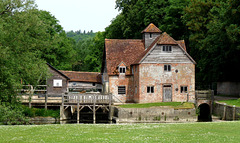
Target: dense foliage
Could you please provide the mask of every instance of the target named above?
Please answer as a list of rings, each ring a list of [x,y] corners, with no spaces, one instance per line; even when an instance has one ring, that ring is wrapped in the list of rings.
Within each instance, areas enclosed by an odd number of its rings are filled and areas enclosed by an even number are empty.
[[[74,31],[67,32],[67,36],[73,38],[75,41],[75,45],[74,49],[76,52],[75,56],[74,57],[74,61],[72,65],[72,70],[77,71],[85,71],[100,72],[102,62],[102,58],[104,45],[105,34],[104,32],[100,32],[94,33],[91,31],[86,33],[86,32],[83,33],[82,34],[80,30],[78,31],[72,32]]]
[[[93,38],[96,34],[97,33],[94,33],[91,29],[90,33],[89,31],[87,32],[84,30],[82,34],[81,30],[76,30],[78,31],[73,32],[75,31],[70,31],[66,33],[67,35],[67,37],[69,37],[75,40],[76,44],[77,43],[81,40],[85,40]]]

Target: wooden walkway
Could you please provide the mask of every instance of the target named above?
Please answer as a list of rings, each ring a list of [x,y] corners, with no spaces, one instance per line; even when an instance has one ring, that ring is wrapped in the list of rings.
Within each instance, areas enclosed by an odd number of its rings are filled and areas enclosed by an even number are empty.
[[[92,111],[93,115],[93,123],[96,123],[96,112],[99,108],[103,108],[109,112],[109,118],[110,122],[112,119],[111,115],[112,95],[110,94],[105,95],[97,93],[84,93],[82,94],[78,93],[74,93],[68,92],[70,93],[59,95],[49,95],[45,94],[43,95],[37,94],[33,95],[29,94],[22,95],[20,96],[22,103],[27,104],[28,104],[30,108],[34,105],[35,106],[44,106],[47,111],[48,106],[60,106],[60,114],[62,117],[64,113],[67,108],[75,109],[77,112],[77,123],[79,123],[80,115],[80,111],[85,107],[87,107]]]

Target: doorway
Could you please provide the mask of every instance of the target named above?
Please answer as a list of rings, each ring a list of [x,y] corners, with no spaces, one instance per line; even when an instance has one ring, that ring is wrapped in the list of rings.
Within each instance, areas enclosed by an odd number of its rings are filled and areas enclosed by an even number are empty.
[[[163,85],[163,102],[171,102],[172,100],[172,86],[170,85]]]

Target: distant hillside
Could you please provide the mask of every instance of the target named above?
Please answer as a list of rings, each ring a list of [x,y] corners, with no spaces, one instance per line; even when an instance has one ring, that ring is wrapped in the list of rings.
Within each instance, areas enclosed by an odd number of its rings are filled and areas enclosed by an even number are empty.
[[[81,30],[77,30],[79,31],[74,31],[76,32],[72,31],[67,32],[66,31],[67,37],[69,37],[73,38],[76,42],[77,43],[79,42],[77,41],[89,39],[91,38],[94,38],[96,34],[95,32],[94,34],[92,30],[87,32],[85,32],[85,29],[82,33]]]

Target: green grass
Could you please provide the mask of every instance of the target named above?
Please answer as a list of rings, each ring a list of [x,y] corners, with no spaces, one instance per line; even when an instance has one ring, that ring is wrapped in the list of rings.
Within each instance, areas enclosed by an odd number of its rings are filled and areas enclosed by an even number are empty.
[[[218,102],[226,103],[228,105],[237,105],[235,106],[240,107],[240,98],[238,99],[222,100]]]
[[[123,142],[150,143],[154,142],[189,143],[196,142],[207,143],[211,142],[212,143],[230,142],[232,143],[240,141],[240,122],[232,121],[234,122],[227,122],[189,123],[167,124],[118,124],[120,125],[112,124],[100,124],[96,125],[90,124],[68,124],[62,125],[58,124],[52,125],[38,125],[16,126],[0,126],[0,142],[6,143],[7,142],[31,142],[35,143],[44,142],[84,142],[101,143],[106,142],[113,143],[117,142],[121,143]]]
[[[119,105],[119,107],[126,108],[148,108],[152,107],[167,106],[172,107],[176,109],[189,108],[194,108],[194,104],[193,103],[185,102],[184,103],[178,102],[160,102],[158,103],[151,103],[135,104],[129,104]]]

